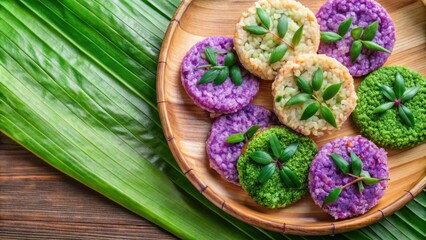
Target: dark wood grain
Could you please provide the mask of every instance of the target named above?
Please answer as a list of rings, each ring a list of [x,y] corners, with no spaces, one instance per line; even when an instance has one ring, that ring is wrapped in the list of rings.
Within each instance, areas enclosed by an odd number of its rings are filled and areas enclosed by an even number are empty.
[[[3,135],[0,135],[0,239],[175,239],[172,235],[160,228],[145,220],[55,169]]]

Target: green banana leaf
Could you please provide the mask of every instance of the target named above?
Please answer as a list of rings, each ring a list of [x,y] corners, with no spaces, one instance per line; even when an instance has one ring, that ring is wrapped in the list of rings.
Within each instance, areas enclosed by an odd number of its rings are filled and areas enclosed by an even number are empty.
[[[209,202],[192,186],[181,172],[169,150],[161,128],[156,102],[155,92],[157,59],[163,36],[169,21],[179,3],[173,0],[164,1],[134,0],[111,1],[93,0],[28,0],[24,1],[0,1],[0,130],[55,167],[125,207],[158,225],[180,238],[191,239],[216,239],[220,237],[227,239],[281,239],[282,235],[265,231],[248,225],[228,215]],[[392,216],[364,229],[335,236],[338,239],[426,239],[426,192],[422,192],[417,198]],[[284,235],[286,239],[312,239],[307,237]],[[327,237],[314,237],[320,239]]]

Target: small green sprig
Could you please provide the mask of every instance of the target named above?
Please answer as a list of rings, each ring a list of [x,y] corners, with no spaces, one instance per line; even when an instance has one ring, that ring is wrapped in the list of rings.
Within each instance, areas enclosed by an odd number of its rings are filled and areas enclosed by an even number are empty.
[[[277,34],[270,30],[272,21],[270,17],[263,8],[257,6],[256,12],[261,22],[261,26],[255,25],[248,26],[244,26],[243,29],[248,32],[255,35],[261,35],[270,34],[283,43],[273,49],[270,56],[269,61],[272,64],[281,60],[284,56],[289,48],[294,49],[300,42],[303,35],[303,31],[304,25],[301,25],[298,29],[294,34],[292,39],[291,44],[284,40],[285,35],[286,35],[288,30],[289,20],[286,15],[282,15],[278,21],[277,30]]]
[[[420,87],[416,86],[406,89],[404,79],[400,73],[396,73],[395,78],[396,79],[394,84],[393,89],[391,87],[381,84],[377,84],[383,95],[390,101],[381,105],[374,109],[373,114],[381,114],[385,112],[395,106],[397,109],[399,115],[403,121],[403,123],[409,127],[413,127],[415,123],[414,117],[410,109],[406,107],[403,103],[405,103],[412,99],[417,93],[420,89]]]
[[[314,99],[315,101],[308,105],[303,112],[301,116],[300,120],[306,120],[312,117],[319,111],[320,116],[331,125],[336,128],[338,128],[335,118],[331,110],[325,102],[335,97],[340,90],[342,85],[342,83],[333,84],[327,87],[323,92],[323,93],[320,97],[316,92],[322,88],[324,78],[323,74],[323,70],[319,67],[316,71],[312,79],[312,85],[307,81],[301,77],[296,77],[296,82],[298,86],[303,92],[296,95],[292,97],[285,103],[284,107],[291,106],[297,104],[304,103],[309,100]],[[279,102],[283,99],[282,96],[277,96],[275,100],[277,102]]]
[[[354,41],[351,46],[350,51],[351,63],[355,62],[358,58],[361,53],[363,46],[368,49],[371,50],[383,52],[390,54],[392,52],[387,49],[372,41],[376,35],[379,25],[377,20],[366,27],[365,29],[361,26],[353,28],[351,32],[351,36]],[[338,33],[332,32],[320,32],[321,41],[326,43],[330,43],[339,41],[343,39],[343,38],[349,30],[352,23],[352,18],[348,18],[340,23]]]
[[[258,181],[262,184],[271,178],[274,173],[278,170],[281,179],[285,187],[297,188],[301,186],[301,182],[298,176],[288,167],[282,164],[289,160],[296,152],[298,148],[299,143],[293,143],[288,146],[284,149],[282,149],[280,142],[276,135],[273,133],[269,135],[270,144],[272,151],[273,155],[272,156],[268,153],[264,151],[256,151],[250,154],[250,158],[257,163],[263,165],[260,173],[258,177]]]
[[[245,132],[237,133],[230,135],[226,140],[227,143],[234,144],[242,142],[247,142],[257,131],[260,127],[259,125],[253,125]]]
[[[327,196],[324,200],[322,206],[335,202],[338,198],[343,190],[348,187],[356,183],[359,191],[361,194],[364,190],[364,184],[368,185],[372,185],[381,182],[379,181],[389,180],[389,178],[372,178],[368,171],[361,169],[363,168],[363,164],[361,160],[355,153],[351,151],[350,153],[351,161],[350,165],[342,156],[333,153],[330,155],[333,161],[336,165],[338,167],[339,171],[345,174],[354,178],[354,180],[345,185],[341,187],[334,188]]]
[[[199,85],[208,83],[214,81],[213,85],[216,86],[221,84],[225,82],[229,75],[232,82],[237,86],[241,85],[243,81],[241,71],[239,67],[236,63],[237,59],[236,55],[232,51],[228,51],[224,53],[218,52],[214,50],[211,46],[206,46],[204,53],[205,57],[209,63],[208,65],[197,66],[197,69],[208,68],[208,69],[197,83]],[[226,54],[223,66],[218,66],[217,54]]]

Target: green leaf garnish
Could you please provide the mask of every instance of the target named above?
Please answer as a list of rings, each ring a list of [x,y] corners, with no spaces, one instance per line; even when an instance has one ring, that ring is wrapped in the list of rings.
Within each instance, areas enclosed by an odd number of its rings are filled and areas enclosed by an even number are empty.
[[[265,165],[273,162],[273,160],[271,156],[267,153],[263,151],[256,151],[252,153],[251,152],[250,157],[251,159],[260,164],[261,164]]]
[[[410,109],[409,109],[405,106],[401,104],[398,108],[398,111],[401,118],[407,126],[411,127],[414,126],[415,122],[414,117]]]
[[[339,34],[332,32],[320,32],[320,38],[321,42],[330,43],[336,42],[342,40],[342,36],[339,35]]]
[[[236,65],[232,65],[234,66],[230,67],[230,76],[231,80],[236,86],[240,86],[243,82],[243,81],[240,68]]]
[[[379,87],[382,93],[388,100],[393,101],[396,99],[396,95],[393,89],[388,86],[382,84],[378,84]]]
[[[221,84],[226,81],[226,80],[229,75],[229,68],[226,67],[226,68],[220,70],[220,71],[218,75],[214,81],[213,85],[216,86]]]
[[[301,185],[300,179],[299,178],[291,169],[286,166],[284,166],[282,170],[283,170],[290,179],[292,183],[292,186],[295,187],[300,187]]]
[[[400,99],[399,98],[404,94],[405,90],[405,82],[403,78],[398,71],[395,76],[396,79],[394,85],[394,90],[396,98]]]
[[[292,182],[290,178],[283,169],[279,171],[279,174],[284,184],[284,186],[289,187],[293,187],[293,186]]]
[[[351,160],[351,165],[352,173],[356,176],[360,176],[362,169],[363,165],[361,160],[355,153],[351,151],[350,154]]]
[[[359,158],[355,153],[351,151],[350,154],[351,158],[352,174],[349,173],[349,165],[344,158],[339,155],[335,154],[331,154],[334,163],[336,164],[340,171],[351,177],[356,179],[348,183],[341,187],[335,189],[328,195],[324,201],[323,206],[327,204],[335,201],[339,196],[342,190],[356,183],[360,193],[363,193],[364,189],[363,183],[369,185],[377,183],[382,180],[390,180],[387,178],[382,178],[376,179],[371,177],[368,171],[362,170],[362,162]],[[335,190],[339,188],[341,190]]]
[[[338,93],[342,86],[342,83],[336,83],[331,85],[325,89],[322,96],[325,101],[326,101],[334,97]]]
[[[381,46],[374,42],[370,41],[362,41],[362,44],[368,49],[376,51],[385,52],[389,54],[392,52],[387,49]]]
[[[378,85],[383,95],[388,99],[392,101],[381,105],[374,110],[373,113],[381,113],[386,111],[390,109],[394,106],[397,106],[398,113],[403,123],[409,127],[413,127],[415,123],[414,117],[410,109],[403,105],[402,102],[408,101],[414,97],[420,89],[420,87],[416,86],[405,89],[405,83],[404,79],[398,71],[395,75],[395,81],[393,89],[388,86],[381,84]]]
[[[281,151],[281,144],[276,134],[273,133],[269,135],[269,140],[272,151],[275,159],[268,153],[263,151],[256,151],[250,154],[250,158],[259,164],[266,165],[262,168],[260,173],[258,177],[259,182],[263,183],[269,179],[278,167],[279,174],[284,183],[284,186],[289,187],[297,187],[301,185],[300,181],[296,174],[290,169],[286,166],[283,166],[283,163],[280,161],[286,161],[290,159],[295,153],[298,147],[298,143],[294,143],[290,144],[287,148]]]
[[[363,32],[363,27],[359,26],[360,27],[353,28],[351,32],[351,36],[354,40],[358,40],[361,36]]]
[[[235,133],[237,134],[233,134],[229,136],[226,140],[227,143],[236,144],[234,143],[239,143],[245,141],[245,137],[243,133]]]
[[[249,139],[253,137],[253,136],[257,131],[260,127],[259,125],[255,125],[251,126],[245,133],[245,136]]]
[[[277,29],[278,35],[279,37],[284,38],[288,30],[288,17],[286,15],[282,15],[280,19],[278,21]]]
[[[349,18],[340,23],[338,30],[338,34],[342,37],[347,33],[352,23],[352,18],[353,17]]]
[[[285,106],[291,106],[296,104],[303,103],[310,99],[311,99],[311,95],[306,93],[300,93],[292,97],[286,102]]]
[[[362,36],[362,39],[366,41],[372,41],[376,35],[378,28],[379,25],[377,20],[366,27]]]
[[[303,35],[303,31],[304,25],[300,26],[298,30],[295,33],[292,39],[292,43],[293,47],[296,47],[300,42]]]
[[[388,102],[386,103],[381,105],[374,109],[373,114],[380,113],[382,113],[386,111],[394,106],[395,102]]]
[[[267,33],[268,33],[268,29],[265,28],[261,26],[244,26],[243,29],[248,32],[255,35],[263,35]]]
[[[211,46],[207,46],[204,51],[207,59],[209,63],[213,66],[216,66],[218,64],[217,60],[217,56],[215,51]]]
[[[411,87],[407,89],[401,97],[401,100],[406,101],[404,102],[411,100],[417,93],[420,89],[421,88],[417,86],[415,87]]]
[[[355,62],[361,53],[362,47],[362,42],[359,40],[355,40],[357,41],[354,41],[351,47],[350,52],[351,61],[352,63]]]
[[[357,186],[360,193],[362,193],[364,190],[364,186],[362,182],[363,181],[359,181],[358,183],[357,181]]]
[[[226,56],[224,62],[224,66],[230,67],[231,66],[235,64],[237,59],[235,55],[232,51],[230,51],[226,53]]]
[[[274,49],[271,54],[269,60],[269,61],[271,64],[279,61],[283,58],[288,49],[288,46],[285,44],[281,44],[275,48]]]
[[[210,69],[206,71],[201,78],[197,83],[198,85],[200,84],[204,84],[212,81],[216,79],[220,72],[220,69]]]
[[[260,173],[258,177],[258,181],[261,183],[264,183],[271,178],[274,173],[276,168],[275,163],[269,163],[269,164],[265,166],[262,168]]]
[[[321,68],[319,66],[315,73],[312,81],[312,86],[315,91],[318,91],[321,87],[323,83],[323,72]]]
[[[366,177],[362,180],[365,184],[370,185],[371,185],[381,182],[379,181],[390,180],[389,178],[376,178]]]
[[[206,64],[208,65],[201,65],[196,67],[196,69],[202,69],[206,68],[210,68],[213,66],[210,64]]]
[[[349,164],[344,158],[337,154],[332,153],[331,155],[330,155],[333,161],[341,172],[345,174],[347,174],[348,173],[350,169],[350,165]]]
[[[338,187],[338,188],[333,189],[327,196],[324,200],[322,206],[323,207],[328,204],[335,202],[338,198],[342,191],[342,189]]]
[[[362,170],[360,176],[366,178],[370,178],[371,177],[368,171]]]
[[[316,101],[314,102],[313,102],[307,106],[301,116],[300,120],[306,120],[315,115],[318,111],[320,107],[320,104]]]
[[[281,144],[277,137],[274,133],[270,134],[269,137],[270,145],[274,156],[277,160],[279,158],[281,149]]]
[[[268,14],[267,14],[263,8],[259,7],[257,7],[256,10],[257,15],[261,21],[261,23],[267,28],[265,29],[270,29],[271,21],[271,20]]]
[[[283,161],[287,161],[288,160],[294,155],[298,148],[299,143],[296,142],[291,144],[288,147],[281,152],[279,159]]]
[[[326,121],[335,128],[337,129],[338,127],[336,123],[335,117],[334,116],[332,112],[327,106],[323,105],[320,108],[320,113],[324,120]]]
[[[299,88],[304,91],[304,92],[309,94],[312,95],[313,93],[313,89],[312,87],[307,81],[300,77],[296,77],[296,82]]]
[[[226,140],[227,143],[231,143],[233,144],[242,142],[246,141],[252,137],[260,127],[259,125],[253,125],[244,133],[236,133],[229,136]]]

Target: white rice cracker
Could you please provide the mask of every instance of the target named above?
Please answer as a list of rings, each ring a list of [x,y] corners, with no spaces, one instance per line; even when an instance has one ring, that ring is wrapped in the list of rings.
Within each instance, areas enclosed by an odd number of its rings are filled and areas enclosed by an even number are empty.
[[[300,120],[303,113],[307,106],[317,100],[322,104],[328,107],[333,114],[338,128],[343,124],[355,108],[357,100],[357,96],[354,87],[354,81],[347,68],[333,58],[323,55],[308,54],[304,55],[300,55],[289,61],[281,68],[272,87],[272,94],[274,98],[274,109],[276,114],[281,122],[296,131],[306,135],[321,136],[337,129],[330,124],[320,115],[320,111],[316,111],[315,115],[306,120]],[[321,87],[318,91],[314,91],[314,97],[305,102],[289,106],[284,106],[291,97],[303,92],[299,87],[296,81],[297,76],[304,79],[312,86],[312,80],[314,75],[318,68],[321,68],[323,72],[323,82]],[[330,86],[339,83],[343,83],[337,94],[326,102],[323,98],[324,90]]]
[[[320,30],[315,15],[307,8],[297,1],[291,0],[260,0],[251,6],[247,11],[243,12],[239,22],[236,26],[236,30],[234,38],[235,49],[243,66],[249,71],[264,80],[273,80],[277,74],[278,70],[290,59],[295,56],[306,53],[316,53],[318,49],[320,41]],[[280,61],[270,64],[269,59],[272,52],[276,47],[283,43],[280,39],[276,37],[277,32],[278,20],[284,15],[288,16],[288,30],[283,39],[290,45],[287,52]],[[246,26],[263,26],[256,12],[256,7],[261,7],[271,17],[272,23],[269,30],[274,34],[269,33],[262,35],[255,35],[243,29]],[[291,45],[294,34],[303,24],[303,34],[300,43],[293,49]]]

